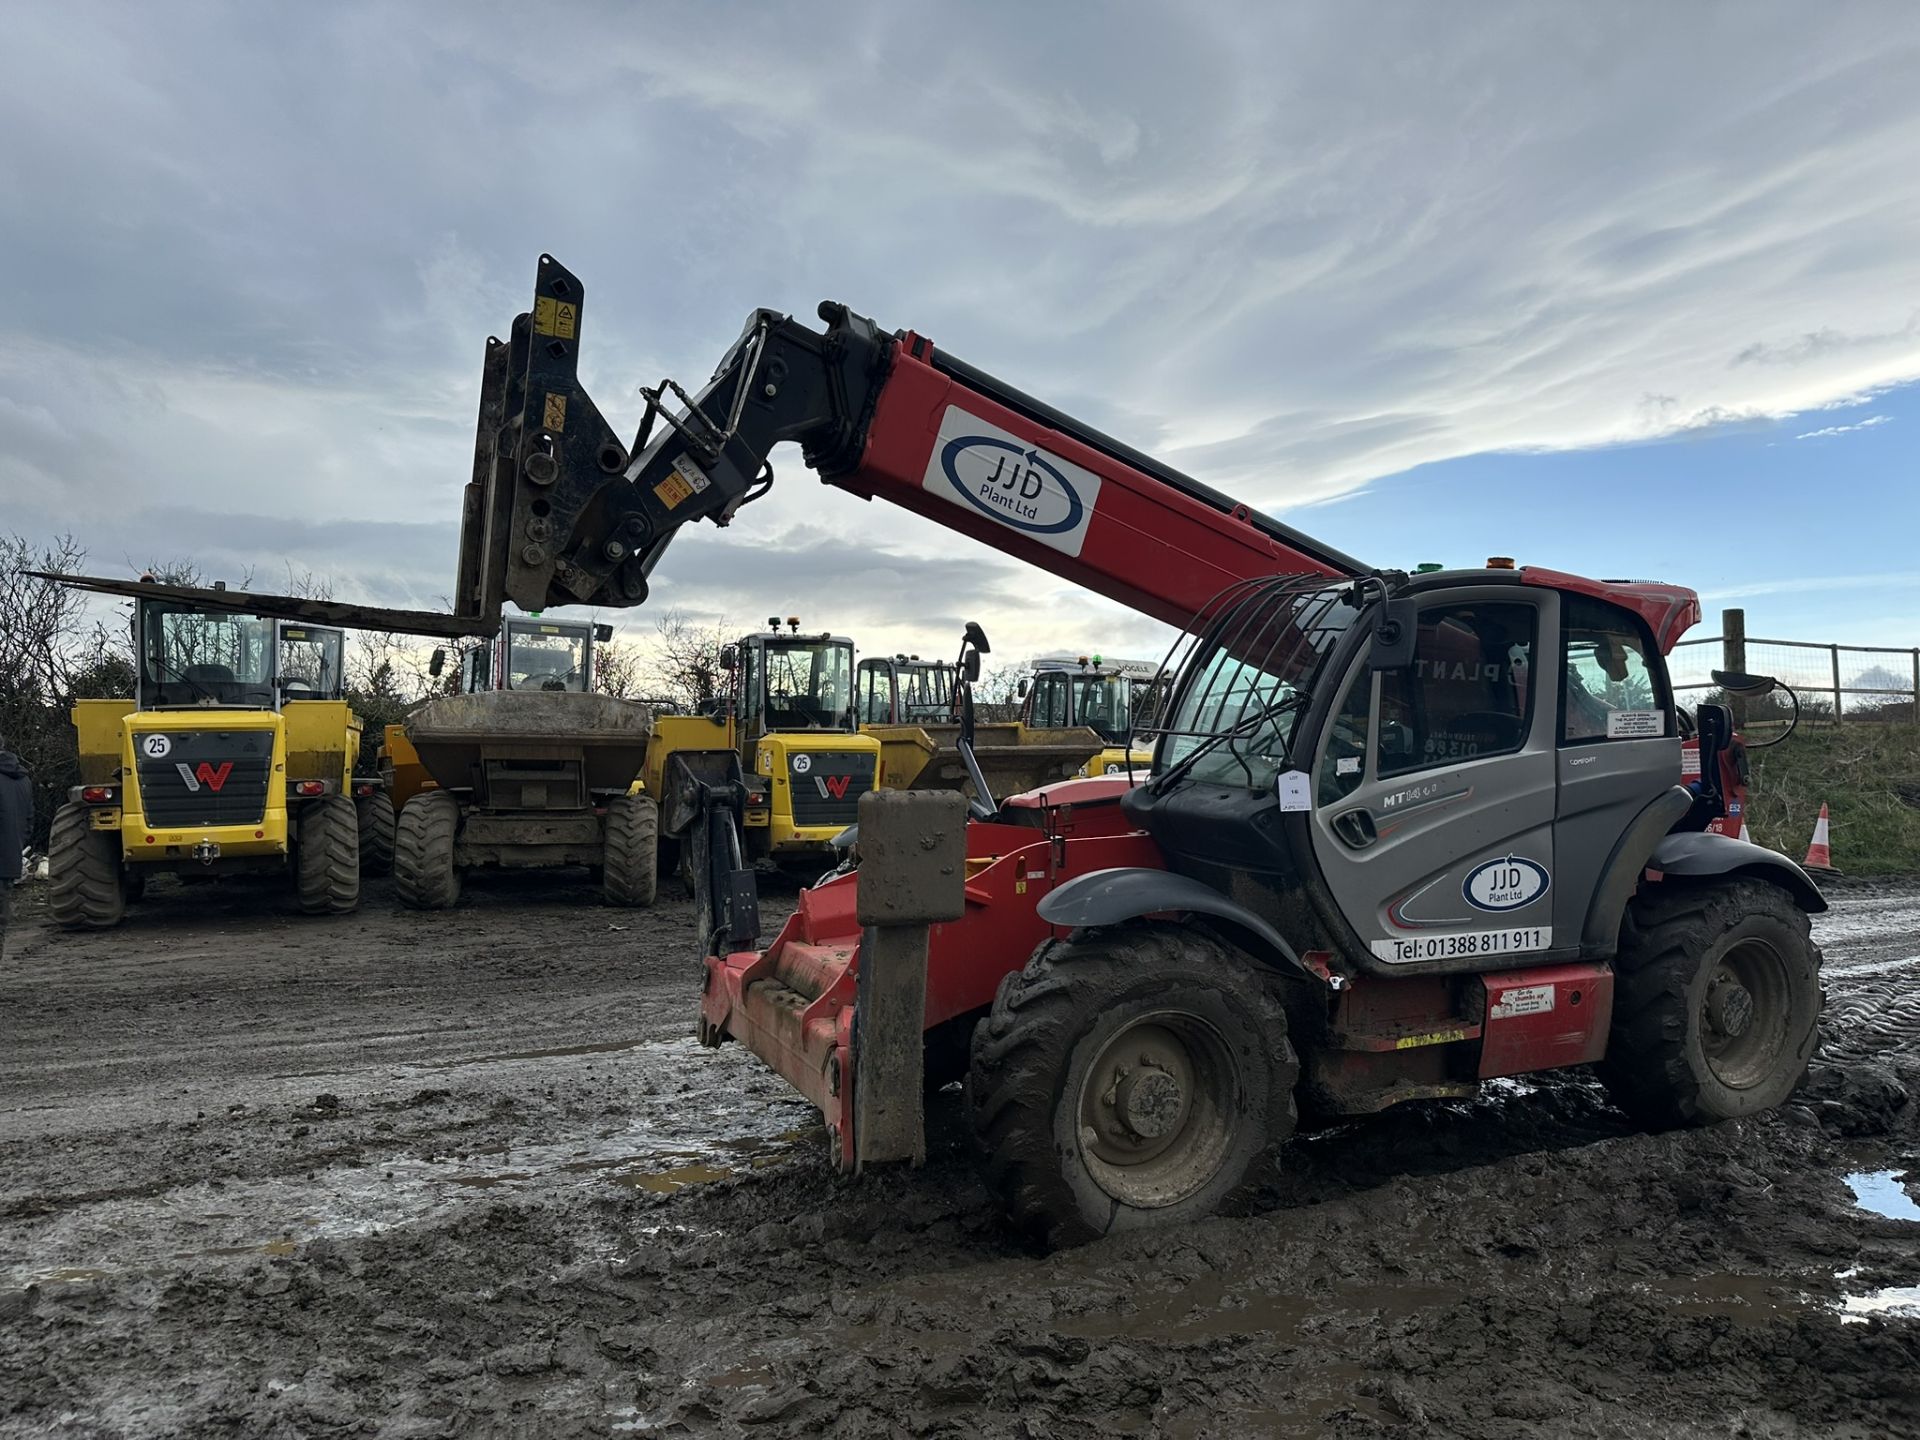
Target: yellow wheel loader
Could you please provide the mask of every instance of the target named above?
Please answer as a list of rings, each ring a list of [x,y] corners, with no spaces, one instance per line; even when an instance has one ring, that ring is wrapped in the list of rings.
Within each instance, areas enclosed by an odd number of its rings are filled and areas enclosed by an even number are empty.
[[[342,695],[342,631],[135,595],[136,695],[128,700],[80,700],[74,708],[82,782],[54,817],[50,844],[49,907],[55,922],[68,929],[113,927],[153,873],[211,876],[263,871],[283,871],[292,883],[300,910],[311,914],[348,912],[359,902],[359,825],[349,787],[362,729]]]
[[[709,792],[727,788],[738,797],[738,821],[745,865],[761,860],[803,867],[832,859],[831,840],[854,823],[860,796],[879,786],[881,741],[860,731],[854,704],[854,646],[851,639],[826,633],[801,634],[798,618],[790,618],[784,632],[775,616],[766,631],[747,635],[722,649],[720,664],[732,684],[702,715],[656,716],[641,779],[644,791],[660,802],[662,836],[675,843],[666,853],[680,855]]]

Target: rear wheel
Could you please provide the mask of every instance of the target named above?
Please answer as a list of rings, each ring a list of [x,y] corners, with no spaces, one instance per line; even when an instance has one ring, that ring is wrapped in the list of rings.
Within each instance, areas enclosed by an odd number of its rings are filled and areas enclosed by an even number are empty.
[[[1616,1102],[1639,1122],[1654,1127],[1707,1124],[1757,1113],[1782,1103],[1801,1083],[1818,1041],[1820,950],[1811,942],[1809,918],[1781,888],[1761,881],[1741,880],[1701,886],[1666,883],[1635,899],[1623,923],[1610,1042],[1598,1072]]]
[[[67,929],[109,929],[124,918],[126,899],[120,864],[121,837],[117,830],[94,830],[91,809],[76,802],[61,806],[52,820],[49,848],[48,910],[54,922]]]
[[[1073,1244],[1123,1230],[1185,1223],[1210,1213],[1247,1182],[1256,1163],[1294,1130],[1297,1066],[1273,983],[1229,947],[1202,932],[1168,924],[1140,924],[1044,943],[1024,969],[1003,979],[990,1015],[974,1031],[968,1085],[972,1123],[989,1179],[1017,1223],[1053,1245]]]
[[[393,867],[396,894],[405,906],[420,909],[449,909],[459,900],[460,876],[454,860],[460,809],[457,799],[446,791],[429,789],[412,797],[399,814],[396,828]]]
[[[359,822],[352,799],[341,795],[331,795],[303,806],[298,814],[294,858],[299,907],[306,914],[351,912],[358,904],[360,885]]]
[[[397,818],[389,796],[383,791],[356,801],[359,836],[360,863],[363,874],[379,876],[388,874],[392,868]]]
[[[641,908],[654,904],[658,884],[658,812],[656,802],[646,794],[630,794],[613,797],[606,809],[604,836],[602,890],[607,904]]]

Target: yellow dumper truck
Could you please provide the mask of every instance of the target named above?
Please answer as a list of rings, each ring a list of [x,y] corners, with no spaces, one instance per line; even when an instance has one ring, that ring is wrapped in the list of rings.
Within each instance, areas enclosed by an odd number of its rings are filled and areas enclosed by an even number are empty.
[[[82,780],[53,819],[49,861],[49,907],[55,922],[67,928],[105,928],[117,924],[153,874],[218,875],[265,871],[285,872],[305,914],[337,913],[354,909],[360,892],[358,823],[349,788],[362,728],[342,695],[342,631],[136,596],[134,623],[136,694],[130,699],[78,701],[73,710]]]

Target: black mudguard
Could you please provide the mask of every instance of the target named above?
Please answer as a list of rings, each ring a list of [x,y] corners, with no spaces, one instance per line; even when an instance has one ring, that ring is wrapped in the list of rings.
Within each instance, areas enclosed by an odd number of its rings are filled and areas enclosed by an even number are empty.
[[[1197,880],[1168,871],[1143,867],[1123,867],[1092,872],[1069,880],[1044,897],[1037,908],[1040,918],[1063,929],[1114,925],[1146,915],[1173,912],[1205,915],[1221,920],[1257,943],[1248,949],[1266,948],[1272,958],[1312,979],[1291,945],[1265,919]]]
[[[1656,845],[1646,866],[1672,877],[1695,878],[1740,874],[1770,881],[1787,891],[1801,908],[1809,914],[1823,913],[1830,907],[1808,873],[1785,856],[1752,843],[1713,832],[1686,832],[1667,835]]]

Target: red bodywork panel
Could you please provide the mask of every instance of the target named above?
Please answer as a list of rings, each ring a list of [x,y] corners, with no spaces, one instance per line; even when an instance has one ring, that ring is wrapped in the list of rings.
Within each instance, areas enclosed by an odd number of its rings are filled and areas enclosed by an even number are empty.
[[[701,1022],[708,1033],[729,1035],[757,1055],[821,1108],[842,1164],[853,1160],[853,1067],[849,1060],[861,928],[856,917],[857,872],[801,893],[799,906],[767,950],[707,958]],[[966,913],[961,920],[930,926],[926,1028],[989,1007],[1003,977],[1022,966],[1052,929],[1037,916],[1037,903],[1052,887],[1077,875],[1118,866],[1162,867],[1158,849],[1144,833],[1131,830],[1116,804],[1057,811],[1054,836],[1035,826],[976,822],[967,826]]]
[[[1685,587],[1650,581],[1601,581],[1530,565],[1520,570],[1522,583],[1587,595],[1634,611],[1648,623],[1663,655],[1669,653],[1685,632],[1701,619],[1701,609],[1697,593]]]
[[[1478,1074],[1481,1079],[1597,1062],[1605,1053],[1613,1003],[1613,972],[1607,964],[1569,964],[1483,975],[1486,1005]]]
[[[888,500],[1173,626],[1186,626],[1225,586],[1252,577],[1282,574],[1347,575],[1317,557],[1288,546],[1254,526],[1244,511],[1224,513],[1143,472],[1008,408],[942,372],[914,353],[926,345],[909,333],[896,348],[892,368],[880,393],[859,467],[828,482],[866,497]],[[1102,482],[1080,553],[1076,557],[928,491],[923,482],[948,405],[961,405],[968,413],[1098,475]]]

